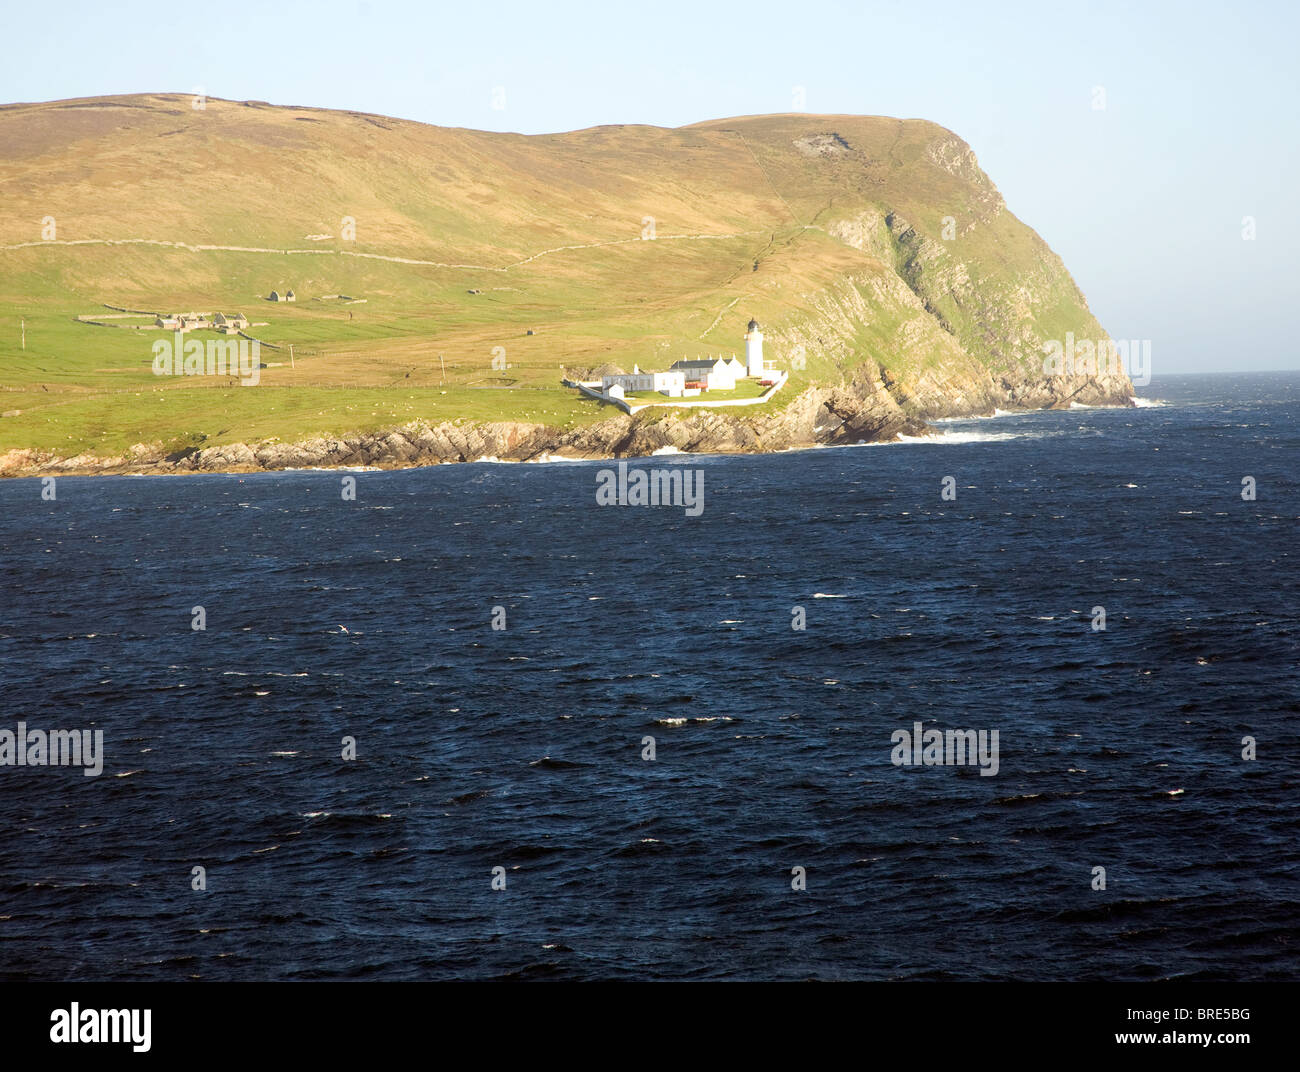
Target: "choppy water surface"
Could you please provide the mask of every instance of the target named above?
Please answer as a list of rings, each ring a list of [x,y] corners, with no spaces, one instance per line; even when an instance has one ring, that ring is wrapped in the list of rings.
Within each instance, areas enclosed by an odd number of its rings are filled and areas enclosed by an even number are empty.
[[[705,510],[596,506],[598,463],[480,464],[359,475],[356,502],[342,500],[339,474],[59,479],[54,503],[30,480],[0,483],[0,728],[102,728],[105,771],[0,766],[0,976],[12,978],[1030,978],[1297,977],[1298,528],[1300,506],[1300,376],[1246,375],[1159,380],[1143,393],[1165,403],[1131,411],[1078,410],[943,423],[941,440],[745,457],[660,457],[631,466],[702,469]],[[891,734],[914,726],[999,730],[999,770],[893,765]],[[192,867],[206,867],[208,891],[191,890]],[[807,891],[791,890],[793,867],[806,868]],[[341,760],[343,737],[356,738],[357,760]],[[1242,501],[1245,475],[1256,478],[1258,499]],[[1242,760],[1244,736],[1257,739],[1257,760]],[[193,607],[205,608],[206,631],[191,629]]]

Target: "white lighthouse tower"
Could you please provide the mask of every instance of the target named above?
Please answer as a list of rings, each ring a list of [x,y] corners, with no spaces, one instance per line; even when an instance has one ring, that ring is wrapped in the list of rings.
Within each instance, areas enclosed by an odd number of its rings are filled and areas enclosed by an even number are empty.
[[[748,377],[761,378],[764,374],[762,351],[763,335],[756,319],[751,319],[744,337],[747,372]]]

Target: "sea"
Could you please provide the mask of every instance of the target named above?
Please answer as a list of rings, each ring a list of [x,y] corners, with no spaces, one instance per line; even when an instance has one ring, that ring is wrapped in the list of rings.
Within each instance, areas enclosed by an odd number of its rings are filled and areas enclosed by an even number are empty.
[[[617,462],[472,463],[407,470],[11,480],[0,483],[0,752],[0,830],[0,978],[11,980],[1263,980],[1300,978],[1300,540],[1300,373],[1157,377],[1134,409],[1081,408],[938,422],[933,438],[747,456],[664,455],[625,461],[666,492],[657,506],[597,500]],[[85,754],[22,753],[22,743],[53,731],[85,731]],[[698,512],[669,495],[675,469],[700,493]]]

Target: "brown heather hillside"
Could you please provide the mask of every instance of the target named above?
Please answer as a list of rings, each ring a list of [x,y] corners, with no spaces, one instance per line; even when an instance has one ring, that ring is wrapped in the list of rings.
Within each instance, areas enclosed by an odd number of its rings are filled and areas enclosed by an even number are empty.
[[[0,412],[0,472],[252,467],[307,463],[399,465],[470,457],[632,453],[650,449],[752,450],[890,436],[927,418],[1012,408],[1128,402],[1132,388],[1124,375],[1044,376],[1041,349],[1047,339],[1107,337],[1056,254],[1010,212],[964,141],[928,121],[799,114],[722,119],[673,130],[625,125],[534,137],[445,128],[357,113],[229,101],[167,94],[0,106]],[[665,367],[677,357],[738,352],[750,316],[763,322],[768,362],[792,371],[789,386],[763,409],[619,417],[559,386],[563,369]],[[155,377],[149,320],[105,320],[106,305],[139,311],[243,311],[268,347],[257,388],[222,377]],[[269,304],[266,294],[294,288],[295,304]]]

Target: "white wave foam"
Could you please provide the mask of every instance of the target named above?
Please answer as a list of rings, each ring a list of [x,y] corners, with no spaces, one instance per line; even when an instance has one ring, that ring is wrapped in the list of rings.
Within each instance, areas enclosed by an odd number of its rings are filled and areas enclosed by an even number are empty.
[[[966,421],[981,421],[1020,415],[1022,411],[1012,411],[995,408],[992,414],[981,414],[962,417],[958,416],[939,418],[935,418],[933,423],[939,424]]]
[[[1135,406],[1139,408],[1155,408],[1168,406],[1170,403],[1165,400],[1152,398],[1133,397],[1133,401]]]
[[[930,445],[949,445],[986,442],[1001,442],[1025,437],[1024,433],[965,432],[945,431],[938,435],[932,436],[911,436],[900,434],[895,443]],[[868,444],[875,446],[888,446],[892,443]]]

